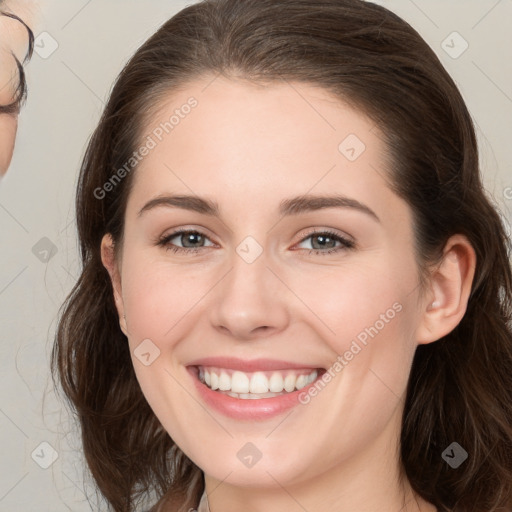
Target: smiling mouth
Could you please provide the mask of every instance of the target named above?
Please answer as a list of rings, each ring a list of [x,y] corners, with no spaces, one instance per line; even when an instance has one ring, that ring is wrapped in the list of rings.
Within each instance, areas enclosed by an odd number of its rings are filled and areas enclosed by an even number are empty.
[[[225,368],[198,366],[194,366],[195,372],[199,381],[211,390],[239,399],[255,399],[270,398],[296,392],[311,384],[327,371],[323,368],[291,369],[267,371],[245,372]]]

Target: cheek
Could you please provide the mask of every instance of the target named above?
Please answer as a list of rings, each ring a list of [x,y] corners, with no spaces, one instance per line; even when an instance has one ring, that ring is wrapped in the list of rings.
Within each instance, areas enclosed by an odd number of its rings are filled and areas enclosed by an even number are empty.
[[[123,257],[122,274],[122,294],[127,326],[129,344],[134,369],[144,394],[152,409],[158,414],[163,414],[162,419],[180,417],[180,405],[190,400],[190,395],[181,385],[176,385],[176,380],[182,382],[185,377],[184,371],[176,360],[176,347],[194,328],[194,305],[207,292],[208,284],[204,278],[198,279],[197,272],[187,272],[180,268],[144,257],[143,251],[137,254],[126,251]],[[150,363],[145,365],[143,359],[144,353],[149,353]],[[167,426],[174,435],[174,422]]]
[[[183,265],[171,265],[166,261],[140,257],[128,257],[123,264],[123,298],[130,336],[134,343],[146,338],[154,340],[156,344],[162,345],[164,339],[166,349],[193,316],[193,310],[198,306],[200,301],[214,284],[217,273],[209,271],[202,271],[198,268],[191,265],[187,268]]]
[[[361,414],[384,404],[391,407],[405,390],[415,348],[414,331],[417,315],[415,304],[417,296],[417,269],[413,257],[400,258],[391,254],[371,255],[365,262],[361,259],[349,267],[317,271],[315,275],[298,277],[292,285],[297,294],[302,297],[314,313],[316,318],[317,332],[321,333],[323,343],[327,344],[334,355],[330,367],[333,375],[343,377],[335,380],[354,390],[357,401],[350,406],[359,408]]]
[[[373,325],[382,333],[391,331],[389,325],[398,326],[405,320],[403,312],[411,308],[405,308],[415,296],[417,277],[414,261],[405,259],[397,261],[395,257],[382,255],[368,257],[365,261],[360,259],[344,266],[324,268],[320,267],[309,273],[305,270],[295,274],[292,286],[297,295],[302,298],[324,327],[322,331],[330,339],[338,351],[347,349],[351,340],[357,337],[363,342],[369,336],[368,331]]]
[[[5,114],[0,116],[0,133],[2,134],[0,138],[0,176],[6,173],[12,158],[17,128],[17,118]]]

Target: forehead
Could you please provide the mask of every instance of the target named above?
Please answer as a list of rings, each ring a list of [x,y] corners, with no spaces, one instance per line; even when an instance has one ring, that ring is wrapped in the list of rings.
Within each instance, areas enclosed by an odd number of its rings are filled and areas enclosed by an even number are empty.
[[[366,198],[392,195],[385,182],[386,148],[378,128],[367,116],[319,87],[301,83],[284,82],[264,85],[213,77],[196,81],[169,95],[148,118],[142,131],[141,141],[151,141],[152,149],[140,160],[135,175],[132,201],[140,202],[151,195],[172,192],[214,197],[220,202],[244,198],[258,204],[308,192],[321,193],[334,191]]]

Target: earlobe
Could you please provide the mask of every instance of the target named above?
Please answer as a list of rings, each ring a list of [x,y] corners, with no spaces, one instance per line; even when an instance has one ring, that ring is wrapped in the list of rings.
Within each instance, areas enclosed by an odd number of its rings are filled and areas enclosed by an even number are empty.
[[[101,246],[101,256],[102,262],[109,274],[112,285],[115,304],[119,316],[120,328],[127,337],[126,319],[124,309],[124,302],[122,296],[122,291],[121,280],[118,262],[115,256],[114,243],[111,235],[107,232],[102,239]]]
[[[436,341],[447,335],[457,327],[466,312],[474,276],[476,263],[475,251],[467,239],[461,235],[455,235],[450,238],[445,247],[442,261],[432,273],[430,282],[432,287],[430,293],[426,294],[422,319],[417,331],[416,339],[418,344],[424,344]]]

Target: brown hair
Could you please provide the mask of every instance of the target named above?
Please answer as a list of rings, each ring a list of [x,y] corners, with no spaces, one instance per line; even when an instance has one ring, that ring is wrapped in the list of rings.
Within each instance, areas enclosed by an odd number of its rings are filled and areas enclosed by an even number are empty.
[[[101,261],[100,246],[103,235],[110,232],[117,243],[122,240],[125,206],[135,170],[100,200],[94,195],[130,157],[141,139],[145,112],[151,111],[170,93],[203,76],[220,73],[229,78],[243,78],[253,82],[296,81],[320,86],[369,115],[381,129],[391,156],[390,187],[409,204],[413,212],[418,266],[427,277],[429,265],[438,261],[448,237],[458,233],[467,236],[477,255],[477,267],[467,311],[457,328],[437,342],[417,347],[408,384],[401,434],[401,465],[415,492],[445,512],[495,512],[512,509],[512,278],[509,258],[510,248],[500,216],[484,192],[479,169],[477,144],[472,120],[458,89],[430,47],[411,26],[384,7],[358,0],[207,0],[184,8],[147,40],[126,65],[117,80],[100,121],[88,145],[80,173],[76,199],[76,212],[83,270],[62,311],[51,363],[80,422],[86,461],[99,488],[115,511],[131,511],[137,500],[153,490],[185,508],[195,507],[204,488],[201,470],[175,445],[148,405],[135,378],[126,338],[119,327],[110,278]],[[470,454],[467,460],[455,470],[441,456],[454,440]]]
[[[16,55],[12,51],[11,54],[16,63],[18,74],[18,84],[14,92],[14,97],[12,102],[7,105],[0,105],[0,114],[18,114],[27,96],[27,87],[24,69],[23,67],[32,57],[34,45],[34,36],[32,31],[28,25],[23,20],[13,13],[2,11],[0,9],[0,16],[4,16],[15,20],[22,24],[27,31],[28,35],[28,50],[23,62],[20,62]],[[0,7],[2,2],[0,0]]]

